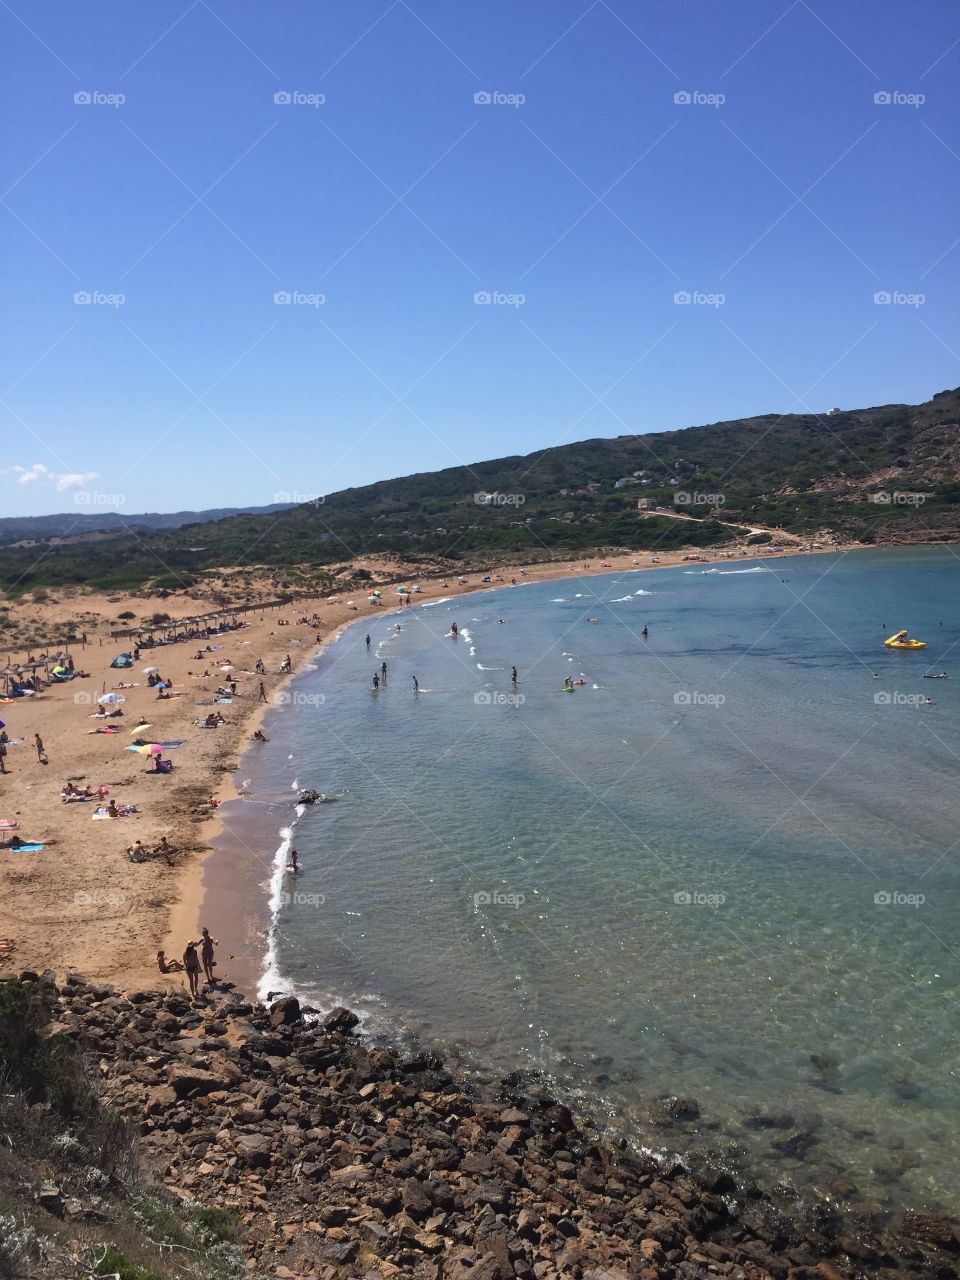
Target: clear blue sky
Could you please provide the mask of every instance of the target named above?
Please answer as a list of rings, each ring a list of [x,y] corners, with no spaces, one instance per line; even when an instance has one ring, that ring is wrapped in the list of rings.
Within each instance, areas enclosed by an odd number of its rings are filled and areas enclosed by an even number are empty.
[[[126,512],[263,503],[600,435],[656,431],[751,414],[919,400],[959,383],[958,266],[960,9],[953,3],[660,0],[635,4],[585,0],[416,1],[180,0],[161,5],[11,1],[3,6],[5,150],[1,514],[73,510],[78,492],[122,496]],[[524,302],[474,303],[477,292],[524,296]],[[926,299],[875,304],[880,291]],[[278,291],[325,299],[275,304]],[[725,298],[678,305],[676,293]],[[876,103],[876,93],[926,98]]]

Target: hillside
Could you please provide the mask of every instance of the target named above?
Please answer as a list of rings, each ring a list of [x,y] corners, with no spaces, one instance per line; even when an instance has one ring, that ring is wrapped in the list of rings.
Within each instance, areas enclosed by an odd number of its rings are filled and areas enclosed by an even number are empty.
[[[173,529],[190,524],[207,523],[240,514],[267,515],[290,508],[294,504],[284,503],[253,507],[232,507],[168,513],[145,513],[125,515],[113,510],[88,513],[81,509],[78,496],[78,507],[75,511],[38,516],[0,517],[0,547],[22,542],[38,543],[54,539],[79,539],[95,534],[116,534],[131,530],[150,530]]]
[[[410,561],[491,561],[509,556],[533,559],[569,555],[599,547],[656,548],[718,544],[735,536],[716,520],[781,528],[803,536],[883,543],[950,541],[960,538],[960,390],[950,390],[920,405],[890,405],[826,414],[767,415],[650,435],[587,440],[532,454],[449,468],[345,490],[275,514],[239,514],[203,526],[106,540],[82,548],[50,547],[40,560],[26,549],[0,551],[0,581],[13,590],[80,581],[115,590],[151,583],[172,588],[193,582],[202,571],[229,566],[238,575],[256,566],[282,566],[291,585],[315,583],[322,567],[366,554],[393,554]],[[640,498],[651,506],[698,517],[697,522],[637,513]]]

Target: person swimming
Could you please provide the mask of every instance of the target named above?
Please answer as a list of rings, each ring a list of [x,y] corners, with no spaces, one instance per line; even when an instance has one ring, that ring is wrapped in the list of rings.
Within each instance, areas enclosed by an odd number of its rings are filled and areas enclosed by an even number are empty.
[[[295,849],[291,849],[289,854],[290,860],[287,867],[287,871],[293,874],[299,874],[300,868],[297,851]]]

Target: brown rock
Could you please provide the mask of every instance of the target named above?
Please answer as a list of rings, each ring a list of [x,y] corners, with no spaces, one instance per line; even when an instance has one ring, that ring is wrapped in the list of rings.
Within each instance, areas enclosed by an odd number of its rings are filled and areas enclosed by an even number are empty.
[[[938,1246],[951,1251],[956,1251],[960,1246],[953,1224],[942,1217],[905,1211],[902,1227],[903,1232],[912,1237]]]

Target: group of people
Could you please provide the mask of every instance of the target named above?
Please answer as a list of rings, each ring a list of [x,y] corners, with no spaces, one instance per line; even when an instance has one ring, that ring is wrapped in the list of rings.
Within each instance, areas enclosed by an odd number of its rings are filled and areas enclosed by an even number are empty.
[[[214,986],[217,980],[214,973],[216,962],[214,958],[214,948],[219,945],[219,940],[212,937],[208,929],[203,926],[200,940],[189,940],[184,949],[182,961],[167,959],[163,950],[158,950],[157,959],[159,971],[163,974],[185,972],[188,981],[191,997],[195,1000],[199,998],[199,987],[201,968],[208,986]],[[199,957],[197,951],[198,947],[200,951]]]
[[[132,846],[128,847],[127,854],[130,861],[137,863],[143,863],[154,857],[162,857],[171,866],[171,858],[175,851],[174,847],[169,844],[166,836],[162,836],[160,840],[152,850],[148,849],[140,839],[136,840]]]

